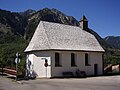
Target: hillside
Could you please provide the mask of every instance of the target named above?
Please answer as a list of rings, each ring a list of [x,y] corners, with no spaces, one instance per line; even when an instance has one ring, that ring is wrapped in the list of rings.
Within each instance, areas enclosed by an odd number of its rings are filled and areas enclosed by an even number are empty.
[[[26,18],[22,16],[18,13],[8,11],[4,10],[1,10],[0,8],[0,35],[2,33],[6,34],[15,35],[22,35],[23,36],[25,32],[25,28],[27,24],[27,22]]]
[[[107,43],[113,47],[118,48],[116,49],[120,49],[120,36],[106,36],[108,37],[104,37],[106,38],[104,39]]]

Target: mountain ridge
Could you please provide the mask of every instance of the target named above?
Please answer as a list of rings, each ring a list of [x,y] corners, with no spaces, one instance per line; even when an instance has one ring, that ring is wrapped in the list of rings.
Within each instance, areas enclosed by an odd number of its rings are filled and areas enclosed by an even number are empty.
[[[29,42],[37,26],[40,21],[45,21],[59,23],[68,25],[79,26],[79,21],[78,21],[72,16],[68,16],[66,15],[62,12],[58,10],[53,8],[52,9],[46,8],[41,9],[43,10],[34,11],[36,10],[29,9],[23,12],[12,12],[0,9],[0,34],[4,33],[5,35],[9,34],[12,35],[16,35],[24,37],[24,39],[28,40]],[[88,32],[94,35],[102,46],[104,47],[102,48],[116,48],[115,46],[110,44],[106,39],[101,37],[93,30],[89,28],[90,29],[86,30]]]
[[[113,47],[118,48],[116,49],[120,49],[120,36],[108,36],[104,38],[105,41]]]

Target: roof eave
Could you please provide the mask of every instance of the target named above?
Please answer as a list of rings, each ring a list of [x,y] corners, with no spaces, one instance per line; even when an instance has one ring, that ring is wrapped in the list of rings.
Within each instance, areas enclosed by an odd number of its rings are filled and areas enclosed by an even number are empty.
[[[105,53],[105,51],[96,51],[92,50],[94,51],[90,50],[69,50],[57,49],[45,49],[41,50],[34,50],[28,51],[24,51],[24,53],[34,52],[43,51],[73,51],[76,52],[74,51],[79,52],[94,52]]]

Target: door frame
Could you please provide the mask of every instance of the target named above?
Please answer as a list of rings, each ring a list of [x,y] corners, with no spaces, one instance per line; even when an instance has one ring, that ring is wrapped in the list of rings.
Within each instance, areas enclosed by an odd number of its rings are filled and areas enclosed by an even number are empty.
[[[97,76],[98,74],[98,64],[94,64],[94,75]]]

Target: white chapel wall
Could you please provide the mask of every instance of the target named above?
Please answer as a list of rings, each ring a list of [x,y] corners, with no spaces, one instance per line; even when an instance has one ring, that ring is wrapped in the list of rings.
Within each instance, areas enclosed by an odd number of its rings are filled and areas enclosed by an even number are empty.
[[[42,78],[47,78],[51,77],[51,53],[50,52],[46,52],[43,51],[39,52],[34,52],[33,56],[33,60],[34,66],[33,67],[34,71],[36,74],[39,79],[39,77]],[[45,59],[49,60],[48,61],[48,65],[46,68],[44,65],[45,63]]]
[[[90,52],[88,53],[89,55],[89,62],[90,66],[85,66],[85,55],[84,57],[85,52],[73,52],[61,51],[61,52],[59,51],[61,57],[60,59],[62,63],[61,62],[61,67],[55,67],[55,57],[54,59],[55,55],[54,56],[55,52],[53,52],[52,57],[52,69],[51,67],[52,73],[53,78],[54,76],[57,77],[62,76],[62,72],[68,71],[72,71],[75,75],[75,71],[78,69],[81,71],[85,71],[87,75],[94,75],[94,64],[98,64],[98,73],[100,76],[103,72],[102,69],[103,71],[102,60],[102,53],[97,53],[93,52],[95,53]],[[71,53],[75,53],[76,57],[76,67],[71,67]]]

